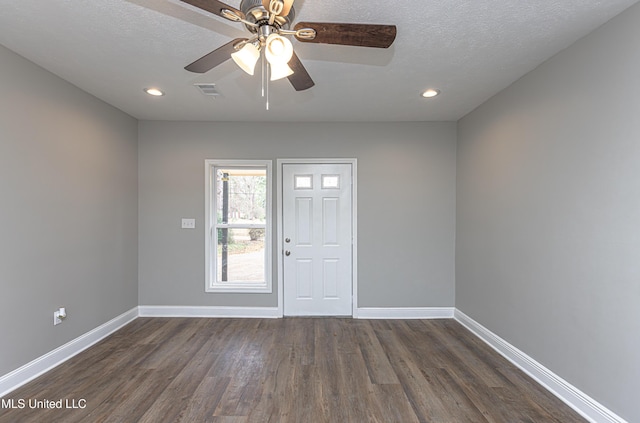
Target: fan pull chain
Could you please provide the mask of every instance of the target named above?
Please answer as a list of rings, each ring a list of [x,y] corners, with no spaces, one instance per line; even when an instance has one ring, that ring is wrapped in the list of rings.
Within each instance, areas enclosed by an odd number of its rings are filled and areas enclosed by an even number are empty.
[[[263,53],[261,56],[262,79],[261,77],[262,93],[262,97],[265,98],[265,108],[268,112],[269,108],[269,68],[267,63],[265,59],[265,55]]]
[[[261,96],[265,98],[265,64],[266,64],[265,60],[265,56],[263,52],[261,50]]]
[[[266,93],[266,109],[268,112],[269,108],[269,92],[270,94],[269,85],[269,74],[270,68],[267,64],[266,69]]]

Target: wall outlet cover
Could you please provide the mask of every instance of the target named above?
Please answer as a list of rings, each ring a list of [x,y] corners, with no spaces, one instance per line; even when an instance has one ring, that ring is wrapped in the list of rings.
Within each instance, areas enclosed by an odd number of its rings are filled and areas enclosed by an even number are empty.
[[[193,218],[183,218],[181,224],[181,228],[184,229],[195,229],[195,219]]]
[[[53,322],[54,326],[59,324],[62,323],[62,319],[59,311],[55,311],[54,313],[54,317]]]

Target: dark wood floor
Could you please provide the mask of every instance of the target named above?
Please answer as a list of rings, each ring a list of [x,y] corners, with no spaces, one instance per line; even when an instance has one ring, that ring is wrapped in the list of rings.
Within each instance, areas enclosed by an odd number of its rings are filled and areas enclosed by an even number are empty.
[[[360,320],[329,318],[242,319],[191,319],[139,318],[111,336],[53,370],[8,395],[5,399],[25,400],[24,409],[0,409],[0,422],[163,422],[402,422],[531,422],[585,422],[580,416],[542,388],[453,320]],[[68,406],[87,404],[85,408],[31,409],[28,400],[69,400]]]

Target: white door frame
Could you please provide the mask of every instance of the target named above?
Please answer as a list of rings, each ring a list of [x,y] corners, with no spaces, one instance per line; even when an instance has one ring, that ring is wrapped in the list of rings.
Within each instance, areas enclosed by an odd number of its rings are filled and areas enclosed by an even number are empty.
[[[284,317],[284,283],[283,262],[284,258],[283,227],[283,192],[282,169],[284,164],[351,164],[352,172],[352,283],[352,317],[357,319],[357,280],[357,183],[357,159],[353,158],[342,158],[310,159],[277,159],[276,163],[277,187],[277,223],[276,227],[277,237],[277,243],[276,254],[278,258],[277,267],[278,313],[280,317]]]

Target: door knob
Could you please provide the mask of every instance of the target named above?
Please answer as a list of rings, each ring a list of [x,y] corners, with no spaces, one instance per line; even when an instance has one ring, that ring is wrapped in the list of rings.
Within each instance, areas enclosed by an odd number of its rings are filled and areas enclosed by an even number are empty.
[[[288,256],[290,256],[291,252],[287,250],[286,252],[285,250],[285,255]]]

